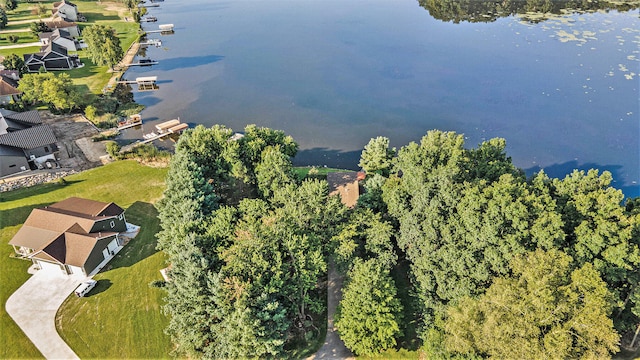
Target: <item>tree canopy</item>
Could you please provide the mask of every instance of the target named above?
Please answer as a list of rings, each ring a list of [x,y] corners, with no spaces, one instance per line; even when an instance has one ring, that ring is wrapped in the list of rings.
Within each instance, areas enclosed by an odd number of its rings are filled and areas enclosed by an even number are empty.
[[[117,36],[115,29],[109,26],[97,24],[88,27],[83,30],[83,38],[87,46],[86,50],[89,57],[96,65],[101,66],[107,65],[112,68],[121,60],[124,53],[120,44],[120,40]]]
[[[25,74],[20,81],[18,88],[22,93],[22,101],[35,103],[40,102],[47,104],[52,111],[57,112],[68,112],[79,107],[81,103],[81,94],[74,86],[72,81],[68,74],[61,73],[56,76],[52,73],[39,73],[35,74]]]
[[[281,131],[249,125],[242,136],[223,126],[199,126],[182,134],[171,162],[164,198],[157,204],[162,229],[158,235],[158,246],[167,254],[170,267],[165,312],[171,315],[167,332],[176,344],[176,355],[211,358],[285,357],[294,345],[307,342],[321,334],[316,324],[325,304],[320,287],[331,256],[345,275],[345,287],[336,324],[344,343],[357,354],[370,355],[398,346],[404,323],[416,324],[427,356],[442,358],[461,356],[488,357],[605,357],[617,351],[621,333],[640,332],[640,272],[640,212],[637,199],[622,205],[623,193],[611,187],[611,173],[575,171],[562,179],[551,179],[542,171],[527,179],[506,154],[506,140],[493,138],[472,149],[465,148],[463,136],[452,132],[430,131],[421,139],[394,151],[383,136],[371,140],[363,152],[360,164],[368,173],[364,193],[355,209],[349,210],[334,196],[329,198],[327,181],[296,179],[290,162],[299,146]],[[33,82],[31,92],[40,92],[41,84]],[[412,289],[397,288],[398,278]]]
[[[590,263],[572,271],[571,257],[557,250],[544,251],[537,250],[525,256],[517,256],[512,262],[512,275],[495,279],[493,283],[484,294],[475,299],[468,297],[461,298],[457,305],[448,308],[448,319],[445,325],[446,333],[446,346],[450,351],[463,354],[472,354],[503,358],[606,358],[618,350],[619,336],[613,328],[613,322],[610,317],[614,298],[601,278]]]
[[[27,69],[23,58],[15,53],[13,53],[7,56],[3,59],[2,64],[7,70],[18,70],[20,76],[21,75],[27,73]]]

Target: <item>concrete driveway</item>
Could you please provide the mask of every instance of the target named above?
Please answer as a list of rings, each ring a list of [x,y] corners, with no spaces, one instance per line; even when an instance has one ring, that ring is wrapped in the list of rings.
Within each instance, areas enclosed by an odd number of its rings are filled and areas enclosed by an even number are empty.
[[[83,281],[88,278],[66,276],[55,271],[39,270],[30,278],[13,294],[8,299],[6,305],[6,311],[34,344],[46,359],[80,359],[60,337],[55,327],[55,317],[58,309],[66,298]]]

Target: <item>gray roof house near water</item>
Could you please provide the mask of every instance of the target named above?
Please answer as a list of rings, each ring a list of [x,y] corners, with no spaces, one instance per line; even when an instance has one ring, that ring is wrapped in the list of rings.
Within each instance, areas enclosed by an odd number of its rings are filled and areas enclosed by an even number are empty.
[[[18,113],[4,109],[0,109],[0,178],[21,172],[45,167],[47,162],[55,164],[58,148],[56,144],[57,140],[50,125],[43,124],[38,112],[34,110],[21,113]]]
[[[67,199],[45,207],[33,209],[23,225],[9,242],[18,257],[28,259],[38,266],[41,270],[88,276],[102,264],[111,259],[119,247],[123,246],[124,240],[119,234],[128,231],[123,209],[114,203],[108,203],[74,197]]]

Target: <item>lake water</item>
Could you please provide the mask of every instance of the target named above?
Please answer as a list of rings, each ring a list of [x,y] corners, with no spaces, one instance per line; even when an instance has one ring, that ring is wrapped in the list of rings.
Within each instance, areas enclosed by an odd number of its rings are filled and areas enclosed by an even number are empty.
[[[585,169],[594,167],[614,173],[615,186],[631,197],[640,195],[639,97],[640,21],[638,10],[567,14],[535,23],[524,21],[521,16],[500,17],[490,22],[446,22],[435,18],[414,0],[332,1],[255,1],[167,0],[148,10],[159,22],[143,24],[144,29],[157,30],[159,24],[175,23],[175,35],[149,34],[163,41],[162,48],[148,48],[146,56],[159,61],[159,66],[129,69],[125,77],[158,76],[160,90],[135,93],[136,101],[147,106],[142,114],[147,126],[177,117],[193,125],[223,124],[239,132],[249,123],[280,129],[296,138],[301,150],[294,163],[356,168],[361,150],[370,138],[382,135],[390,138],[396,148],[420,139],[429,129],[452,130],[464,134],[469,148],[491,137],[504,137],[515,164],[530,173],[543,167],[549,175],[562,177],[574,168]],[[141,133],[129,132],[126,137],[140,137]]]

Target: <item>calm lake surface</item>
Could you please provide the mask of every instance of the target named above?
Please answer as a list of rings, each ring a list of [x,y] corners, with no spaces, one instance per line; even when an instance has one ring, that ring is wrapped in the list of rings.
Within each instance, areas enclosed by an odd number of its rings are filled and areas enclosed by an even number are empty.
[[[414,0],[332,1],[255,1],[167,0],[148,10],[159,22],[143,24],[144,29],[157,30],[159,24],[175,23],[175,35],[149,34],[149,38],[162,39],[162,48],[149,47],[145,55],[160,62],[158,66],[129,69],[126,78],[157,75],[160,89],[154,92],[137,92],[134,100],[147,106],[142,114],[146,129],[124,135],[133,138],[153,129],[149,126],[176,117],[193,125],[223,124],[239,132],[249,123],[280,129],[293,136],[302,149],[294,163],[356,168],[361,150],[370,138],[382,135],[390,138],[396,148],[418,140],[430,129],[452,130],[464,134],[468,148],[492,137],[504,137],[515,164],[531,173],[542,168],[551,176],[562,177],[574,168],[587,169],[594,167],[613,172],[614,185],[628,196],[640,196],[640,140],[639,101],[640,18],[637,10],[567,14],[535,23],[525,21],[520,15],[500,17],[490,22],[447,22],[435,18]]]

